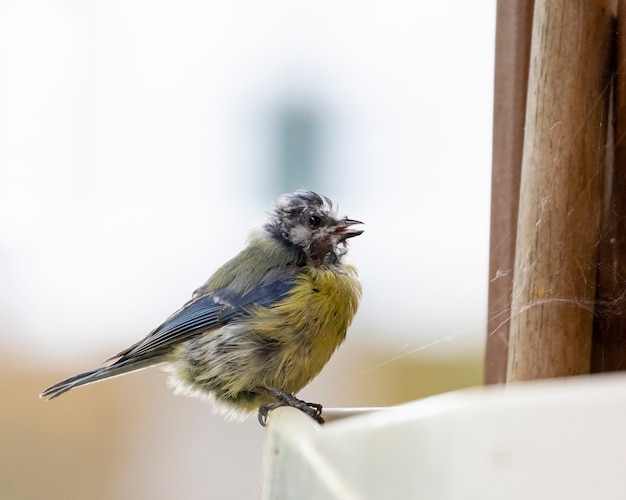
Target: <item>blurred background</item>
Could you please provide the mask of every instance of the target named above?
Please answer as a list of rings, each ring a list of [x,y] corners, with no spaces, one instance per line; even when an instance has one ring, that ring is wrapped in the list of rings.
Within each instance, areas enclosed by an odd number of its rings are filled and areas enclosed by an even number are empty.
[[[495,1],[414,2],[190,0],[0,0],[0,364],[3,401],[0,412],[0,498],[239,499],[257,497],[263,430],[253,417],[240,424],[213,415],[208,403],[172,395],[159,368],[79,389],[47,404],[36,397],[41,390],[64,377],[91,368],[142,337],[187,300],[194,289],[244,245],[248,229],[265,216],[278,194],[305,186],[337,200],[341,213],[366,222],[365,235],[351,242],[350,259],[359,269],[365,295],[347,340],[323,372],[301,395],[330,407],[389,405],[481,383],[486,325]]]

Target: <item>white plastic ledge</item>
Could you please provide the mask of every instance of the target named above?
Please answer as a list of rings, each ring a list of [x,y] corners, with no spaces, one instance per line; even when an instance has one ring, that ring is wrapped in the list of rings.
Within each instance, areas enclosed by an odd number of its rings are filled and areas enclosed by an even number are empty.
[[[457,391],[378,411],[332,410],[324,413],[327,423],[322,427],[297,410],[281,407],[270,414],[264,446],[261,496],[263,500],[302,499],[393,499],[516,500],[595,499],[626,498],[626,374],[588,376]],[[352,415],[332,421],[327,417],[340,417],[344,414]]]

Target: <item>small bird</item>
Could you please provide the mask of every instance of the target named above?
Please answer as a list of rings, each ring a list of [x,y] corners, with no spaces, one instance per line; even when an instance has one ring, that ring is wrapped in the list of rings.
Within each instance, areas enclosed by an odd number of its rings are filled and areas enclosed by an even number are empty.
[[[363,230],[352,227],[363,223],[346,217],[338,217],[332,202],[326,197],[306,189],[279,196],[272,212],[264,223],[252,230],[246,248],[220,268],[194,293],[189,301],[144,338],[109,359],[109,365],[70,377],[43,391],[40,397],[52,399],[76,387],[163,363],[176,390],[188,395],[205,396],[213,401],[218,412],[231,416],[243,415],[258,409],[258,421],[265,426],[270,410],[280,406],[289,406],[299,409],[322,424],[321,404],[302,401],[294,395],[317,375],[343,341],[359,304],[361,288],[355,267],[344,262],[348,239],[362,234]]]

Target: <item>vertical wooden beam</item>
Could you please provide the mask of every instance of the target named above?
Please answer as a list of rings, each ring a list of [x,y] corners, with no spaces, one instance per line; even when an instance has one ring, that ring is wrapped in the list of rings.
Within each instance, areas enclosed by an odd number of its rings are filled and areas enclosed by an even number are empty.
[[[533,5],[534,0],[498,0],[497,7],[494,98],[492,177],[488,317],[485,363],[485,383],[504,383],[506,378],[509,338],[509,324],[511,308],[511,290],[514,262],[524,130]]]
[[[615,74],[613,82],[613,110],[614,132],[608,153],[612,161],[607,161],[602,227],[596,298],[596,312],[592,345],[591,372],[600,372],[626,370],[626,35],[626,0],[619,0],[617,4],[617,19],[615,47]]]
[[[607,133],[608,92],[612,18],[608,3],[597,0],[535,0],[522,169],[514,277],[507,382],[588,373],[590,369],[591,345],[595,294],[597,247],[599,236],[604,156]]]

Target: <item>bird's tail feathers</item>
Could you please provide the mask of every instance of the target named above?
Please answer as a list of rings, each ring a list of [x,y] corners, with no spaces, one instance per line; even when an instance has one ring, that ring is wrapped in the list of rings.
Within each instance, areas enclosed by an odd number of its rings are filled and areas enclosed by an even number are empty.
[[[76,387],[96,382],[101,380],[118,376],[130,372],[140,370],[160,363],[165,360],[161,358],[150,357],[145,359],[131,359],[121,360],[108,366],[88,371],[68,378],[51,386],[42,392],[39,397],[51,400]]]

